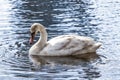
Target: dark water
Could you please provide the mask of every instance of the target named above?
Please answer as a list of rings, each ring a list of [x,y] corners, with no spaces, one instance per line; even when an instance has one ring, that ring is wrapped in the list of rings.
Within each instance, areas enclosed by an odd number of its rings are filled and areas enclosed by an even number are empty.
[[[0,0],[0,55],[0,80],[120,80],[120,25],[120,1],[118,0]],[[34,56],[29,58],[28,53],[29,48],[31,47],[28,42],[29,40],[30,35],[29,30],[31,24],[37,22],[41,23],[46,26],[48,34],[49,39],[55,36],[61,35],[64,34],[76,34],[84,36],[88,36],[93,38],[97,41],[103,43],[102,47],[97,51],[97,54],[104,55],[99,58],[97,58],[90,60],[86,60],[70,57],[65,58],[65,57],[60,58],[60,57],[55,58],[43,57]],[[42,65],[40,65],[40,60],[41,62]],[[36,41],[38,38],[37,36]]]

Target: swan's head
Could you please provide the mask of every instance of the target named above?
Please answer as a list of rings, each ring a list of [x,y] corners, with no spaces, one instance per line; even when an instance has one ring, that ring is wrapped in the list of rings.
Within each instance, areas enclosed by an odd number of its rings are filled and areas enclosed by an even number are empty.
[[[45,27],[41,24],[39,23],[36,23],[32,24],[32,25],[30,29],[30,32],[33,33],[37,33],[38,31],[42,32],[44,28]]]
[[[30,43],[31,44],[32,44],[35,36],[37,33],[38,32],[43,32],[44,30],[44,26],[42,24],[38,23],[34,23],[34,25],[33,23],[30,29],[31,34]]]

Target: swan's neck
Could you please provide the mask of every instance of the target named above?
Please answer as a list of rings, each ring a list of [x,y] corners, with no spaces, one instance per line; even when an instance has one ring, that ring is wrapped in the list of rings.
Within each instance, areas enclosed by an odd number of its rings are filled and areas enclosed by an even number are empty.
[[[39,48],[39,50],[43,49],[45,45],[47,42],[47,33],[45,29],[42,29],[42,31],[39,30],[40,34],[40,38],[39,39],[36,43],[35,45]]]

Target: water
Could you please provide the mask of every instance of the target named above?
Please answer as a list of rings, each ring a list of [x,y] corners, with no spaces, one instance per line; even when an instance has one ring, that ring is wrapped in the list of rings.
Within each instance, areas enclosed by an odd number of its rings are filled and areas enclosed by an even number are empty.
[[[120,1],[118,0],[57,0],[21,0],[1,0],[0,3],[1,7],[0,8],[0,59],[0,80],[120,80],[120,51],[119,53],[120,47],[120,39],[119,41],[120,35],[120,26],[119,28],[120,22]],[[29,31],[30,25],[35,22],[37,22],[41,23],[46,26],[46,27],[48,34],[48,36],[49,40],[50,38],[64,34],[76,34],[84,36],[88,36],[93,38],[97,41],[103,43],[102,47],[97,51],[97,54],[103,55],[99,57],[98,56],[89,60],[70,57],[56,57],[58,58],[50,57],[41,57],[35,56],[29,57],[28,55],[28,51],[31,46],[28,42],[29,41],[30,33]],[[39,37],[38,35],[35,40],[36,40],[36,42]],[[40,64],[41,61],[41,66]]]

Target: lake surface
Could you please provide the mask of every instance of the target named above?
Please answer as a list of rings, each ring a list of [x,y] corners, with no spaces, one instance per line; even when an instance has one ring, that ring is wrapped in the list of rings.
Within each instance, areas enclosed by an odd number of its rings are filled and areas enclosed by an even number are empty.
[[[120,80],[120,0],[0,0],[0,56],[0,80]],[[35,56],[29,57],[28,52],[31,45],[29,45],[29,41],[30,33],[29,29],[31,25],[36,22],[40,23],[47,27],[46,28],[48,33],[48,39],[52,38],[56,36],[67,34],[77,34],[79,35],[91,37],[98,41],[102,43],[102,47],[101,48],[97,50],[97,54],[101,56],[88,60],[75,58],[71,57],[41,57]],[[38,35],[35,40],[36,42],[39,37]]]

